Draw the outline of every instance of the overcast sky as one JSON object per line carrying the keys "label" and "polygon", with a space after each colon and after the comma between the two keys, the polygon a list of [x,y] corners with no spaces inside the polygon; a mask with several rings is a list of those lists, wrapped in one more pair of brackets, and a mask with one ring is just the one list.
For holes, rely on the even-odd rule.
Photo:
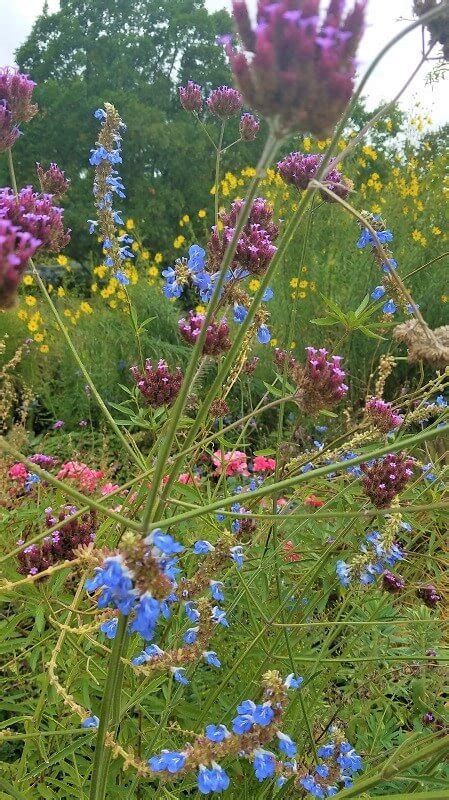
{"label": "overcast sky", "polygon": [[[421,34],[418,29],[402,40],[393,53],[385,58],[372,78],[367,91],[371,105],[390,98],[397,92],[419,61],[421,44]],[[368,26],[360,50],[361,69],[371,60],[388,39],[406,25],[406,20],[411,18],[412,0],[368,0]],[[15,49],[23,42],[31,29],[33,22],[42,9],[45,0],[0,0],[0,66],[13,63]],[[429,87],[425,82],[426,71],[422,71],[415,80],[412,86],[403,97],[402,103],[404,108],[412,110],[416,102],[421,103],[421,110],[429,114],[436,125],[449,122],[448,82],[444,81]],[[214,10],[228,5],[227,0],[205,0],[209,9]],[[49,0],[49,11],[58,9],[58,0]],[[249,0],[250,5],[255,6],[257,0]]]}

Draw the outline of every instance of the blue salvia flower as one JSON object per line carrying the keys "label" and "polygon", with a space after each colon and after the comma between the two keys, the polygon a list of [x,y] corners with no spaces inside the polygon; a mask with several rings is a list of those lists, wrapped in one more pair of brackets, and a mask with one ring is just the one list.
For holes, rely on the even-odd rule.
{"label": "blue salvia flower", "polygon": [[213,742],[221,742],[230,736],[230,734],[226,727],[222,724],[219,725],[209,724],[205,729],[206,738]]}
{"label": "blue salvia flower", "polygon": [[222,625],[224,627],[229,627],[229,623],[226,616],[226,612],[217,606],[213,606],[211,618],[214,623]]}
{"label": "blue salvia flower", "polygon": [[199,630],[199,627],[195,627],[194,628],[190,628],[184,633],[183,638],[183,639],[185,643],[190,645],[194,644],[197,639]]}
{"label": "blue salvia flower", "polygon": [[224,791],[229,787],[230,781],[229,777],[220,765],[215,762],[212,762],[212,767],[208,768],[201,764],[199,765],[198,782],[198,789],[203,794],[208,794],[212,792],[220,792]]}
{"label": "blue salvia flower", "polygon": [[119,618],[115,617],[109,620],[108,620],[100,626],[100,631],[104,633],[110,640],[114,639],[117,631],[118,619]]}
{"label": "blue salvia flower", "polygon": [[274,754],[259,747],[258,749],[254,750],[253,759],[253,765],[256,778],[260,781],[273,776],[275,774],[276,764],[276,759]]}
{"label": "blue salvia flower", "polygon": [[285,688],[290,689],[296,689],[300,688],[304,680],[304,678],[300,676],[296,676],[292,673],[285,678],[284,684]]}
{"label": "blue salvia flower", "polygon": [[135,616],[130,625],[130,631],[139,633],[147,642],[151,641],[154,636],[157,622],[161,613],[161,603],[148,593],[144,593],[139,600],[135,610]]}
{"label": "blue salvia flower", "polygon": [[211,594],[213,599],[220,602],[224,601],[224,594],[222,590],[224,585],[222,581],[211,580],[210,583]]}
{"label": "blue salvia flower", "polygon": [[167,771],[172,774],[181,771],[185,765],[187,756],[184,753],[176,751],[162,750],[160,755],[151,757],[148,761],[148,764],[151,770],[156,771]]}
{"label": "blue salvia flower", "polygon": [[152,644],[147,647],[139,654],[130,660],[133,666],[140,666],[148,661],[153,658],[163,656],[166,652],[160,648],[156,644]]}
{"label": "blue salvia flower", "polygon": [[169,667],[173,675],[174,680],[182,685],[189,685],[189,680],[185,674],[185,668],[181,667]]}
{"label": "blue salvia flower", "polygon": [[296,754],[297,750],[297,746],[295,743],[288,735],[278,731],[277,736],[279,740],[278,746],[280,751],[284,753],[290,758],[293,758]]}
{"label": "blue salvia flower", "polygon": [[221,668],[221,663],[215,651],[204,651],[202,654],[205,661],[209,666],[213,666],[217,668]]}
{"label": "blue salvia flower", "polygon": [[81,727],[86,728],[98,728],[99,724],[99,719],[97,716],[93,715],[84,719],[81,724]]}
{"label": "blue salvia flower", "polygon": [[205,555],[209,553],[214,551],[214,547],[209,541],[205,540],[199,540],[194,543],[193,550],[194,555]]}

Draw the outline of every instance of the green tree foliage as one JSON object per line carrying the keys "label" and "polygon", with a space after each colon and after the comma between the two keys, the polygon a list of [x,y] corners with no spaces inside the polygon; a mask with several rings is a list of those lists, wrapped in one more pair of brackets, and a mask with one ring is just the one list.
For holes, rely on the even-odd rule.
{"label": "green tree foliage", "polygon": [[[213,182],[214,166],[210,145],[200,133],[194,119],[179,106],[177,86],[191,78],[209,88],[231,80],[221,47],[216,44],[216,36],[231,30],[231,21],[226,11],[209,14],[202,0],[61,0],[59,11],[50,15],[45,7],[27,40],[17,51],[17,60],[21,70],[28,72],[38,84],[36,94],[41,112],[26,128],[23,140],[14,148],[20,183],[36,181],[34,167],[36,161],[46,164],[55,159],[73,180],[66,212],[67,221],[73,230],[71,253],[77,257],[83,256],[91,245],[86,229],[86,219],[93,215],[89,185],[88,155],[98,129],[91,112],[107,100],[116,104],[128,126],[124,143],[124,164],[121,172],[127,187],[126,214],[133,216],[145,232],[149,247],[163,247],[172,241],[179,215],[202,207],[209,198],[208,191]],[[0,183],[7,182],[5,167],[1,164]]]}

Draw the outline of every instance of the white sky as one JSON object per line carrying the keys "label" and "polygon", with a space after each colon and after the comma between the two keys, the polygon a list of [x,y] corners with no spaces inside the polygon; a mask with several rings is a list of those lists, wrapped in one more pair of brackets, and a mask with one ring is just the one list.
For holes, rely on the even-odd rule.
{"label": "white sky", "polygon": [[[382,100],[388,100],[399,90],[419,61],[421,49],[421,33],[418,29],[406,37],[381,63],[367,88],[370,105],[378,104]],[[389,38],[407,24],[404,20],[411,18],[412,0],[368,0],[368,26],[359,53],[362,70]],[[0,0],[0,66],[13,63],[14,50],[24,41],[32,26],[33,22],[42,9],[45,0]],[[423,70],[403,97],[402,106],[408,110],[412,110],[417,102],[421,104],[420,110],[430,115],[434,121],[434,126],[449,122],[448,81],[442,81],[431,86],[425,84],[425,72]],[[206,0],[207,7],[212,11],[230,5],[226,0]],[[49,11],[57,10],[58,0],[49,0]],[[249,4],[255,7],[257,0],[249,0]]]}

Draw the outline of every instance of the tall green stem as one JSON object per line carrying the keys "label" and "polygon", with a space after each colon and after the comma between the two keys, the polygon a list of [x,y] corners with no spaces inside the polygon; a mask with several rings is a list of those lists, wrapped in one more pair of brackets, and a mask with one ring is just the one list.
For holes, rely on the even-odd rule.
{"label": "tall green stem", "polygon": [[106,791],[107,773],[110,757],[110,753],[105,744],[106,734],[113,719],[113,709],[117,699],[120,695],[123,672],[121,665],[121,659],[125,638],[128,618],[120,614],[116,633],[110,657],[101,707],[90,789],[89,800],[104,800]]}
{"label": "tall green stem", "polygon": [[219,200],[219,194],[220,172],[220,165],[222,152],[222,148],[225,126],[225,121],[223,120],[221,127],[219,141],[217,148],[216,155],[215,180],[215,194],[214,198],[215,216],[215,225],[218,226]]}

